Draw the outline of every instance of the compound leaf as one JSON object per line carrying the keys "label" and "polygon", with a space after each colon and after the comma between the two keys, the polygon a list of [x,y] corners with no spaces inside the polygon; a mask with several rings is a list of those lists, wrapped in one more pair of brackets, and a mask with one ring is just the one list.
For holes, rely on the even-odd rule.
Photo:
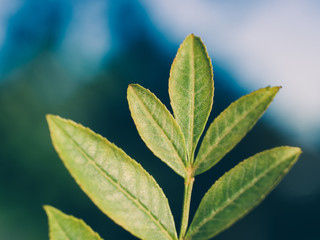
{"label": "compound leaf", "polygon": [[238,143],[255,124],[270,104],[276,94],[279,90],[279,87],[265,87],[267,88],[260,89],[242,97],[233,103],[218,116],[213,122],[206,133],[202,142],[196,159],[194,164],[195,175],[205,172],[218,162]]}
{"label": "compound leaf", "polygon": [[167,109],[156,96],[146,89],[136,84],[131,84],[128,88],[127,96],[132,117],[141,137],[153,153],[168,165],[176,172],[183,177],[186,176],[186,166],[187,164],[184,138],[180,129],[174,118]]}
{"label": "compound leaf", "polygon": [[103,212],[113,220],[131,233],[139,238],[146,239],[166,240],[170,239],[177,240],[175,226],[168,202],[162,190],[151,176],[136,162],[127,155],[120,149],[106,139],[81,125],[69,120],[64,119],[57,116],[49,115],[47,117],[51,134],[52,141],[55,148],[66,167],[82,189],[99,208]]}
{"label": "compound leaf", "polygon": [[63,213],[57,209],[53,207],[49,206],[44,206],[45,210],[47,214],[49,222],[49,240],[77,240],[81,239],[92,240],[102,240],[102,238],[96,233],[83,221],[72,216]]}
{"label": "compound leaf", "polygon": [[290,169],[297,160],[301,152],[300,148],[292,147],[280,147],[262,152],[251,157],[243,161],[234,168],[225,174],[211,187],[202,200],[188,231],[186,238],[188,240],[201,240],[210,239],[228,227],[251,210],[255,206],[260,203]]}
{"label": "compound leaf", "polygon": [[184,135],[189,158],[192,162],[194,151],[208,119],[213,103],[213,75],[211,61],[203,44],[200,38],[190,34],[181,45],[178,51],[171,68],[169,82],[169,93],[174,114],[175,117]]}

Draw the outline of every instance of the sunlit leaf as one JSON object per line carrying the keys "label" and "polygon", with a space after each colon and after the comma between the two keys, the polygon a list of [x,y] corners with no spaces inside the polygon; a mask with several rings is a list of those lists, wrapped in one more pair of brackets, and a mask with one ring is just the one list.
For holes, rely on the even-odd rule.
{"label": "sunlit leaf", "polygon": [[136,84],[131,84],[128,88],[128,92],[127,96],[132,117],[138,130],[139,134],[151,151],[180,175],[183,177],[186,175],[186,168],[187,164],[184,138],[180,129],[172,115],[154,94],[140,86]]}
{"label": "sunlit leaf", "polygon": [[210,239],[231,225],[237,220],[242,217],[265,198],[268,193],[272,190],[293,165],[297,160],[301,152],[300,148],[290,147],[278,147],[255,155],[245,160],[221,177],[210,189],[203,198],[192,222],[186,237],[189,240],[201,240]]}
{"label": "sunlit leaf", "polygon": [[50,240],[89,240],[102,240],[102,238],[96,233],[83,221],[72,216],[63,213],[57,209],[50,206],[44,206],[45,210],[47,214],[49,222],[49,236]]}
{"label": "sunlit leaf", "polygon": [[128,156],[120,149],[106,139],[79,124],[77,124],[72,121],[63,119],[57,116],[48,115],[47,118],[54,147],[65,165],[82,189],[101,210],[117,223],[137,237],[148,240],[160,240],[177,239],[173,218],[166,198],[163,192],[154,179],[137,163]]}
{"label": "sunlit leaf", "polygon": [[279,90],[279,87],[265,87],[267,88],[260,89],[247,95],[242,97],[233,103],[216,118],[210,126],[202,142],[196,159],[194,168],[195,170],[195,176],[209,169],[219,161],[238,143],[255,124],[272,101],[274,97]]}
{"label": "sunlit leaf", "polygon": [[169,92],[174,115],[184,135],[188,153],[189,155],[189,161],[193,161],[192,157],[195,149],[209,116],[213,102],[213,75],[211,61],[200,38],[190,34],[184,41],[180,47],[171,68],[169,83]]}

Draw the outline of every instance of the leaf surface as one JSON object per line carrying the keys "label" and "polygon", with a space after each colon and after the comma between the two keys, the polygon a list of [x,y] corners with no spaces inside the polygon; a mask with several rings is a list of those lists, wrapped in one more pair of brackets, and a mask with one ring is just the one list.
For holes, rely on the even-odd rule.
{"label": "leaf surface", "polygon": [[228,152],[234,148],[246,134],[255,124],[270,104],[276,94],[279,90],[279,87],[265,87],[267,88],[260,89],[242,97],[233,103],[218,116],[213,122],[206,133],[202,142],[196,159],[194,168],[195,170],[195,176],[208,170],[223,158]]}
{"label": "leaf surface", "polygon": [[195,148],[204,129],[212,107],[213,101],[213,75],[211,61],[200,38],[190,34],[181,45],[175,58],[171,68],[169,82],[169,93],[174,115],[184,135],[187,149],[189,156],[192,160]]}
{"label": "leaf surface", "polygon": [[131,84],[128,88],[127,96],[131,114],[140,135],[143,140],[153,153],[169,166],[176,172],[183,177],[186,175],[186,164],[187,166],[184,138],[180,129],[174,118],[166,108],[156,96],[146,89],[136,84]]}
{"label": "leaf surface", "polygon": [[88,240],[102,240],[102,238],[96,233],[83,221],[72,216],[63,213],[57,209],[53,207],[49,206],[44,206],[45,210],[47,214],[49,222],[49,240],[79,240],[83,239]]}
{"label": "leaf surface", "polygon": [[177,239],[173,218],[170,210],[168,202],[162,190],[151,176],[136,162],[127,155],[120,149],[106,139],[81,125],[57,116],[48,115],[47,118],[54,147],[65,165],[71,174],[82,189],[99,208],[114,221],[139,238],[160,240]]}
{"label": "leaf surface", "polygon": [[186,239],[193,240],[210,239],[231,225],[250,211],[255,206],[261,202],[266,196],[277,184],[293,165],[297,160],[301,152],[300,148],[290,147],[280,147],[262,152],[251,157],[243,161],[224,175],[211,187],[202,200],[188,231]]}

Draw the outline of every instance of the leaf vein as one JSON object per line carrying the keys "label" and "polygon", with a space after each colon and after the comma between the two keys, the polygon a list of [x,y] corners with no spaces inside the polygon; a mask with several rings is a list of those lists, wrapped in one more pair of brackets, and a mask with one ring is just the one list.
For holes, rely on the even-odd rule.
{"label": "leaf vein", "polygon": [[67,137],[68,137],[81,154],[87,159],[88,163],[89,163],[96,169],[114,186],[121,192],[133,203],[143,212],[148,216],[150,217],[151,221],[152,221],[157,225],[158,225],[163,232],[171,238],[169,239],[174,239],[171,235],[166,228],[152,212],[138,199],[133,195],[126,188],[110,175],[99,165],[94,161],[91,156],[87,154],[85,150],[70,136],[61,125],[56,122],[56,123]]}
{"label": "leaf vein", "polygon": [[[218,214],[228,207],[231,204],[244,193],[251,188],[255,186],[256,183],[264,177],[270,172],[285,161],[288,159],[286,158],[283,159],[285,160],[276,163],[268,169],[262,173],[257,177],[253,178],[252,181],[235,193],[233,197],[228,201],[225,202],[227,203],[220,208],[212,210],[214,211],[210,214],[210,215],[202,220],[194,230],[193,228],[193,233],[195,233],[204,225],[213,218],[214,218],[215,215]],[[191,236],[193,235],[195,234],[191,234]]]}
{"label": "leaf vein", "polygon": [[[222,141],[221,139],[225,138],[227,134],[229,134],[237,124],[243,120],[260,105],[260,103],[264,101],[265,99],[269,97],[269,95],[268,95],[265,97],[260,99],[260,101],[257,101],[254,105],[251,110],[248,111],[244,114],[238,117],[238,119],[234,121],[235,122],[224,130],[222,136],[219,134],[214,144],[207,147],[207,149],[208,149],[204,155],[203,154],[198,162],[197,160],[196,166],[193,168],[197,169],[202,162],[205,161],[205,160],[214,148]],[[236,107],[235,111],[237,109]],[[223,111],[222,115],[224,113]]]}
{"label": "leaf vein", "polygon": [[163,130],[160,123],[157,120],[150,112],[150,111],[143,101],[141,100],[137,94],[136,94],[134,90],[133,92],[138,100],[146,111],[150,113],[150,115],[147,115],[149,119],[151,114],[151,120],[152,119],[156,124],[156,125],[161,131],[163,135],[168,141],[172,147],[174,151],[174,154],[180,159],[184,166],[185,164],[183,160],[183,156],[180,156],[180,154],[177,148],[173,142],[171,140],[170,142],[170,137],[169,137],[167,132]]}

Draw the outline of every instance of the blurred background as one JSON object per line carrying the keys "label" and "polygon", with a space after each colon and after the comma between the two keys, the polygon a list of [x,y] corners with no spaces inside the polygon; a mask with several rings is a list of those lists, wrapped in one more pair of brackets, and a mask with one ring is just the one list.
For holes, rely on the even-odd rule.
{"label": "blurred background", "polygon": [[290,239],[319,240],[320,188],[320,83],[319,79],[320,59],[320,2],[316,0],[263,0],[257,1],[249,0],[199,1],[173,0],[80,0],[0,0],[0,240],[27,240],[48,239],[47,218],[42,208],[43,204],[50,204],[67,213],[83,219],[105,239],[136,239],[102,214],[81,191],[62,164],[51,144],[45,117],[47,113],[57,114],[81,123],[106,137],[124,150],[154,176],[168,197],[178,227],[180,222],[183,180],[152,154],[140,139],[131,118],[126,100],[127,84],[138,83],[154,92],[169,108],[168,81],[170,67],[180,43],[190,33],[200,36],[206,45],[213,62],[215,92],[213,109],[209,122],[233,101],[245,94],[268,85],[279,85],[283,87],[263,117],[241,143],[214,168],[196,179],[191,211],[193,215],[203,195],[217,178],[240,161],[260,151],[280,145],[300,146],[304,151],[299,161],[276,189],[251,213],[215,239],[279,240]]}

